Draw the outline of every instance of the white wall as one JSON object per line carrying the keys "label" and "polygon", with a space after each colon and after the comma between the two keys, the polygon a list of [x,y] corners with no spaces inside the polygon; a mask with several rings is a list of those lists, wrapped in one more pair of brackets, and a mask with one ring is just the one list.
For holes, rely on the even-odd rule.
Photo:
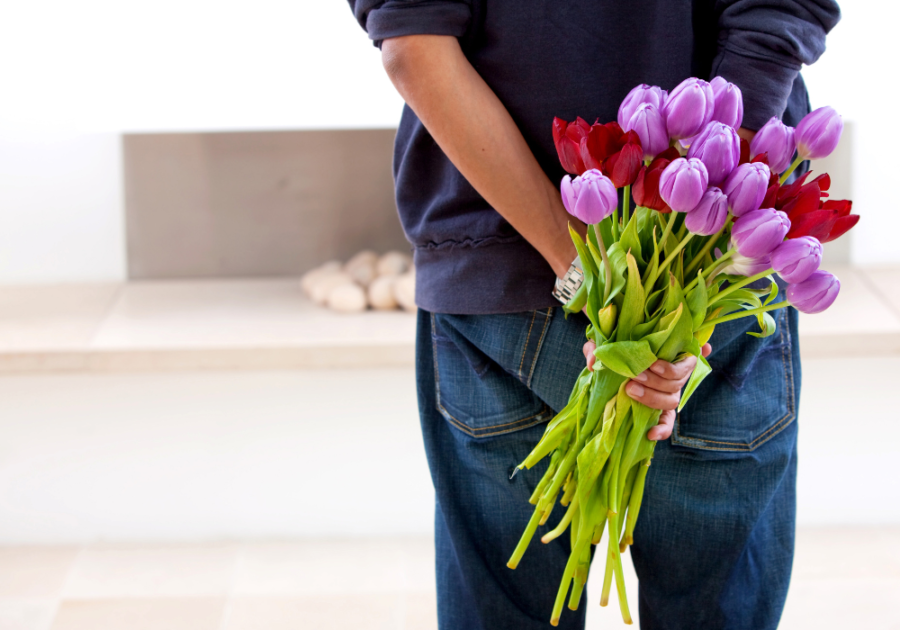
{"label": "white wall", "polygon": [[118,280],[125,277],[125,264],[120,135],[112,133],[97,134],[14,132],[0,130],[0,283],[27,283]]}
{"label": "white wall", "polygon": [[892,153],[900,144],[900,127],[894,120],[900,95],[900,85],[896,80],[897,68],[900,61],[897,44],[896,24],[900,21],[900,5],[886,0],[846,0],[841,3],[843,19],[828,38],[828,49],[818,63],[804,70],[813,106],[832,105],[854,124],[853,153],[853,185],[854,211],[863,217],[851,233],[851,261],[857,264],[900,264],[900,249],[893,242],[900,230],[900,200],[895,193],[896,175]]}
{"label": "white wall", "polygon": [[[92,542],[102,540],[195,540],[347,535],[351,536],[428,534],[433,524],[433,491],[421,441],[412,368],[373,370],[323,370],[280,372],[221,372],[152,374],[7,376],[0,380],[0,417],[4,433],[0,445],[0,544]],[[900,358],[804,360],[797,517],[801,525],[871,525],[900,523],[900,481],[893,468],[900,455],[900,442],[890,439],[896,413],[891,389]],[[833,386],[836,373],[847,375],[839,388]]]}
{"label": "white wall", "polygon": [[116,280],[125,278],[123,212],[118,134],[122,132],[391,127],[397,124],[402,104],[381,67],[380,57],[343,1],[262,0],[252,4],[206,0],[161,0],[151,4],[105,0],[56,1],[4,3],[0,16],[0,208],[0,283]]}
{"label": "white wall", "polygon": [[[121,195],[116,192],[120,176],[116,160],[118,149],[109,133],[156,131],[390,127],[396,125],[402,103],[383,73],[378,55],[342,0],[263,0],[250,4],[207,0],[160,0],[151,4],[105,0],[6,2],[0,14],[0,82],[4,93],[0,112],[0,282],[116,279],[124,277]],[[844,2],[844,19],[829,39],[829,50],[819,63],[805,71],[815,105],[832,104],[856,125],[854,198],[863,219],[852,235],[852,261],[860,263],[900,263],[900,248],[892,247],[891,238],[900,231],[900,213],[890,170],[890,147],[900,146],[900,126],[885,124],[899,90],[889,77],[898,61],[892,29],[900,17],[900,6],[883,0]]]}

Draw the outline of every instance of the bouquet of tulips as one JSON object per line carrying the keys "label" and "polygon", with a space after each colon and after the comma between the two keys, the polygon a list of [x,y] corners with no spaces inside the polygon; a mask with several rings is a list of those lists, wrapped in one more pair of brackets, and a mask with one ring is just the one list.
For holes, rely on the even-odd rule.
{"label": "bouquet of tulips", "polygon": [[[624,621],[631,624],[620,555],[632,541],[655,443],[645,436],[662,413],[629,398],[624,385],[659,359],[674,362],[693,354],[699,361],[681,396],[681,408],[712,369],[700,351],[719,323],[755,316],[762,338],[776,332],[771,311],[790,305],[805,313],[817,313],[831,306],[841,288],[837,277],[819,269],[823,244],[846,233],[860,218],[851,212],[851,201],[826,200],[830,181],[827,173],[808,181],[808,174],[786,183],[801,161],[824,157],[836,148],[844,123],[830,106],[811,112],[793,129],[774,117],[748,143],[737,135],[744,114],[740,89],[719,77],[709,82],[690,77],[669,93],[655,86],[639,85],[621,103],[617,121],[606,124],[553,120],[553,136],[562,166],[569,172],[560,185],[566,210],[587,225],[586,238],[570,229],[584,276],[582,287],[566,307],[567,312],[585,311],[590,321],[586,334],[596,345],[594,370],[585,369],[576,381],[567,405],[547,426],[543,437],[519,468],[530,468],[549,456],[549,466],[530,499],[536,508],[507,566],[515,569],[539,526],[547,522],[557,500],[566,510],[555,527],[541,538],[546,544],[570,529],[571,549],[550,620],[557,626],[566,598],[571,609],[578,607],[591,564],[591,545],[599,544],[606,528],[609,542],[600,604],[607,605],[613,577]],[[776,301],[781,291],[772,276],[777,273],[787,285],[785,300]],[[618,188],[624,188],[620,213]]]}

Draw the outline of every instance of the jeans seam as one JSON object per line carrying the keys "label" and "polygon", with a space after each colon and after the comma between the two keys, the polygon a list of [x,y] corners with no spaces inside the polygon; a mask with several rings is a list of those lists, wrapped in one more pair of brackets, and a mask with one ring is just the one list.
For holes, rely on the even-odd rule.
{"label": "jeans seam", "polygon": [[[785,428],[796,416],[793,370],[793,361],[788,367],[787,353],[791,351],[791,343],[788,318],[783,314],[780,328],[783,374],[787,375],[788,395],[788,411],[786,415],[778,420],[774,424],[748,444],[711,440],[682,436],[679,431],[681,413],[676,414],[673,443],[683,446],[692,446],[706,450],[715,451],[732,451],[751,452]],[[733,448],[716,448],[696,445],[697,442],[704,444],[715,444],[726,445]],[[788,338],[786,342],[785,338],[786,334]]]}
{"label": "jeans seam", "polygon": [[537,312],[536,310],[532,312],[532,319],[530,323],[527,335],[523,345],[523,350],[518,371],[519,379],[522,380],[524,375],[522,369],[524,365],[526,355],[528,350],[528,346],[534,322],[536,317]]}
{"label": "jeans seam", "polygon": [[534,355],[528,375],[526,385],[530,388],[536,364],[542,348],[542,344],[550,321],[552,317],[552,306],[546,310],[545,321],[540,336],[535,349]]}

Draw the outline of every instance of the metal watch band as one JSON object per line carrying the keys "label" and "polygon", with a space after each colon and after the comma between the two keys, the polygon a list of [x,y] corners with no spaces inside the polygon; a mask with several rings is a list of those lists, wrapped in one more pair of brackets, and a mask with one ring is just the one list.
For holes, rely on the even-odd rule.
{"label": "metal watch band", "polygon": [[557,279],[552,293],[553,297],[564,304],[568,303],[582,285],[584,278],[580,258],[576,258],[562,279]]}

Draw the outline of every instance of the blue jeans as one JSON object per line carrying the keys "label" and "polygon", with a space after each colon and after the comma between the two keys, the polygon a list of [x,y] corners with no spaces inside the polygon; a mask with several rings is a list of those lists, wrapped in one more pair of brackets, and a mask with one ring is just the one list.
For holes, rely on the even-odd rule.
{"label": "blue jeans", "polygon": [[[752,327],[744,320],[719,326],[712,340],[714,353],[708,358],[714,369],[677,420],[672,438],[656,447],[631,553],[640,582],[638,602],[642,629],[776,629],[789,584],[794,545],[797,411],[800,382],[796,311],[784,308],[776,313],[778,333],[764,340],[742,334]],[[417,379],[422,432],[436,495],[435,536],[440,630],[523,630],[548,628],[551,609],[570,549],[568,534],[544,546],[538,540],[564,513],[559,509],[539,531],[515,572],[505,566],[534,508],[527,502],[547,463],[509,477],[538,441],[548,420],[566,404],[573,383],[584,365],[582,348],[587,320],[581,315],[565,318],[560,308],[514,314],[461,316],[418,312]],[[560,628],[583,629],[586,604],[596,602],[585,597],[577,613],[564,608]]]}

